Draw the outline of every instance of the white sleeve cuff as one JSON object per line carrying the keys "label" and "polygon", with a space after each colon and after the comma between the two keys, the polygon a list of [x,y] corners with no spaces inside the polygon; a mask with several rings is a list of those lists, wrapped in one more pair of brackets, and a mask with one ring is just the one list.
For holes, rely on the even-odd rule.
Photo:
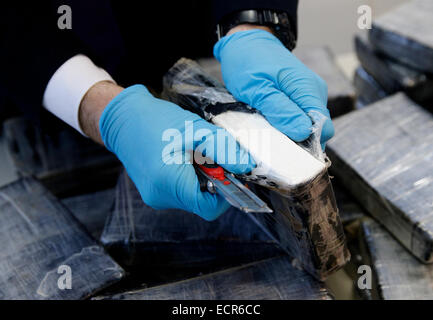
{"label": "white sleeve cuff", "polygon": [[103,69],[98,67],[86,56],[80,54],[71,58],[58,68],[49,81],[45,90],[43,98],[43,106],[49,111],[84,135],[79,124],[79,107],[82,99],[89,89],[98,82],[103,81],[110,81],[115,82],[109,74]]}

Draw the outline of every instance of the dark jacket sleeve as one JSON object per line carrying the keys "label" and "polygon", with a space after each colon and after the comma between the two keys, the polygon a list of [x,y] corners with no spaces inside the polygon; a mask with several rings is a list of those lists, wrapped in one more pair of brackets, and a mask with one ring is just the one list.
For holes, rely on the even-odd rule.
{"label": "dark jacket sleeve", "polygon": [[46,86],[53,73],[68,59],[82,51],[80,44],[73,36],[70,30],[60,30],[57,26],[57,20],[59,16],[57,9],[52,3],[43,1],[11,2],[0,10],[0,16],[3,28],[1,37],[0,60],[0,85],[14,105],[18,106],[29,118],[37,118],[41,109],[43,94]]}
{"label": "dark jacket sleeve", "polygon": [[289,16],[291,23],[291,25],[295,28],[294,33],[297,37],[297,14],[298,0],[235,0],[237,1],[229,0],[214,0],[213,3],[214,23],[217,24],[222,18],[231,13],[238,11],[253,9],[272,9],[278,11],[286,12]]}

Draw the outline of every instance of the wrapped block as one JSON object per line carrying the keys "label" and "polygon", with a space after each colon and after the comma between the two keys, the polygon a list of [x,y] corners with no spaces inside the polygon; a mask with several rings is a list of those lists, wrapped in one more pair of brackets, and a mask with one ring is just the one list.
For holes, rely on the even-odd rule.
{"label": "wrapped block", "polygon": [[420,107],[401,92],[373,104],[368,107],[346,115],[334,121],[336,136],[328,143],[328,154],[333,164],[333,173],[344,186],[353,194],[369,213],[375,217],[416,256],[423,262],[433,262],[433,207],[431,201],[433,193],[433,115]]}
{"label": "wrapped block", "polygon": [[[87,233],[69,211],[64,208],[57,199],[38,182],[30,178],[23,178],[0,189],[0,241],[2,245],[0,252],[0,299],[81,299],[89,297],[96,292],[121,279],[123,275],[123,271]],[[71,278],[70,289],[59,286],[59,282],[67,286],[67,280],[62,281],[61,276],[67,276],[65,269],[69,267]]]}
{"label": "wrapped block", "polygon": [[61,200],[64,206],[68,208],[71,213],[81,222],[95,239],[99,239],[105,226],[105,223],[110,214],[114,204],[115,192],[115,188],[70,197]]}
{"label": "wrapped block", "polygon": [[411,98],[420,103],[427,101],[433,98],[433,80],[426,74],[396,62],[377,52],[368,40],[366,34],[362,33],[355,37],[355,47],[357,55],[364,69],[376,80],[386,93],[390,94],[404,90]]}
{"label": "wrapped block", "polygon": [[295,49],[295,55],[308,67],[319,75],[328,84],[328,108],[330,111],[331,117],[336,117],[354,110],[355,91],[351,83],[344,75],[335,62],[333,55],[327,47],[306,47],[304,48]]}
{"label": "wrapped block", "polygon": [[103,297],[98,299],[128,300],[222,300],[320,300],[333,299],[323,284],[319,282],[306,273],[293,267],[287,257],[278,257],[236,268],[229,269],[219,272],[183,281],[155,287]]}
{"label": "wrapped block", "polygon": [[[156,210],[146,205],[143,201],[134,184],[124,171],[120,177],[116,190],[115,204],[107,222],[100,240],[116,258],[127,266],[139,271],[147,268],[149,272],[169,270],[173,273],[188,269],[200,272],[209,268],[217,269],[271,257],[281,253],[274,242],[242,212],[234,208],[230,209],[216,220],[209,222],[194,214],[176,209]],[[155,282],[157,278],[151,279],[145,278],[146,283]]]}
{"label": "wrapped block", "polygon": [[346,188],[334,180],[332,184],[333,186],[336,198],[337,206],[339,210],[339,214],[342,222],[344,225],[364,217],[364,213],[363,210]]}
{"label": "wrapped block", "polygon": [[281,192],[250,184],[250,189],[254,190],[259,197],[267,201],[274,212],[269,214],[257,213],[249,213],[250,218],[266,231],[292,259],[292,264],[305,270],[319,280],[323,280],[345,265],[350,259],[350,254],[347,247],[344,231],[338,210],[328,174],[319,176],[308,188],[302,188],[294,192],[282,194]]}
{"label": "wrapped block", "polygon": [[119,173],[120,163],[113,154],[91,140],[82,136],[72,128],[65,125],[58,131],[47,133],[40,128],[34,126],[22,118],[11,118],[4,123],[4,134],[9,153],[17,172],[21,176],[32,175],[42,182],[47,188],[57,196],[64,197],[105,189],[110,186],[114,186]]}
{"label": "wrapped block", "polygon": [[388,94],[374,78],[362,67],[358,67],[355,72],[354,80],[354,84],[358,97],[361,106],[365,106],[385,98]]}
{"label": "wrapped block", "polygon": [[[258,165],[248,175],[239,175],[240,179],[251,182],[250,187],[255,190],[261,199],[267,201],[275,213],[249,213],[248,216],[288,253],[296,261],[293,261],[315,277],[322,280],[345,264],[350,257],[346,245],[343,229],[339,218],[331,183],[327,171],[327,163],[324,158],[319,139],[312,139],[302,145],[297,145],[279,132],[271,137],[279,141],[275,144],[284,148],[289,144],[293,153],[288,152],[282,155],[280,149],[275,150],[274,141],[270,141],[274,153],[272,159],[277,160],[276,165],[272,164],[266,168],[267,163],[260,153],[253,155]],[[208,75],[193,61],[182,58],[170,69],[164,78],[164,95],[185,109],[196,113],[212,123],[219,125],[219,120],[234,127],[222,126],[229,131],[238,125],[242,131],[246,125],[253,127],[251,131],[256,131],[259,124],[269,130],[270,124],[252,108],[235,100],[219,82]],[[295,175],[295,179],[284,171],[288,167],[301,169]],[[259,144],[259,140],[249,140],[249,146]],[[316,129],[314,137],[321,137]],[[239,142],[239,136],[232,134]],[[319,164],[313,167],[308,164]],[[300,160],[301,155],[305,161]]]}
{"label": "wrapped block", "polygon": [[422,264],[415,258],[402,246],[382,227],[372,219],[367,219],[362,224],[362,245],[365,262],[372,267],[373,273],[373,283],[372,294],[373,298],[392,300],[433,300],[433,266]]}
{"label": "wrapped block", "polygon": [[370,40],[377,49],[396,60],[425,72],[433,73],[433,2],[430,0],[414,0],[408,2],[385,14],[375,20],[369,34]]}

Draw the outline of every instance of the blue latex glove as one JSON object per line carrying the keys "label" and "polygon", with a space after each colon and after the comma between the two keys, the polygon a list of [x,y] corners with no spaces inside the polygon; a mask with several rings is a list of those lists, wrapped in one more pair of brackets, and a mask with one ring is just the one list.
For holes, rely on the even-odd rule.
{"label": "blue latex glove", "polygon": [[[222,149],[233,143],[238,161],[234,164],[220,164],[226,169],[234,173],[246,173],[254,169],[255,163],[246,151],[239,146],[232,136],[226,133],[230,141],[226,144],[215,144],[217,130],[224,130],[209,123],[193,113],[184,110],[175,104],[153,97],[143,85],[135,85],[124,90],[109,103],[102,113],[99,124],[101,135],[106,147],[120,159],[140,193],[144,202],[155,209],[177,208],[195,213],[207,220],[213,220],[228,209],[230,205],[221,196],[200,191],[200,186],[194,169],[191,163],[190,150],[196,150],[215,161],[215,155],[228,151]],[[177,131],[181,139],[179,144],[171,144]],[[194,135],[202,137],[201,131],[204,135],[203,139],[195,142]],[[187,127],[184,121],[189,121]]]}
{"label": "blue latex glove", "polygon": [[324,123],[321,136],[322,148],[334,134],[334,129],[327,106],[327,85],[322,79],[303,64],[272,34],[263,30],[256,29],[247,31],[240,31],[224,37],[217,42],[214,48],[214,55],[221,62],[223,79],[227,88],[237,100],[244,102],[259,110],[273,126],[295,141],[299,142],[308,138],[311,134],[312,122],[307,113],[314,110],[320,112],[328,118]]}

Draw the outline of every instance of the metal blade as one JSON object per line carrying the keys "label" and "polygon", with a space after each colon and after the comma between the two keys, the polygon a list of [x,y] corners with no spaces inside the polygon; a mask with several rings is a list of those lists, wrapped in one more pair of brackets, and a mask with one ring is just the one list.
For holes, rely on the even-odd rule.
{"label": "metal blade", "polygon": [[221,195],[233,206],[237,208],[246,213],[253,212],[262,213],[269,213],[273,212],[267,205],[266,203],[259,198],[236,178],[235,178],[233,174],[228,172],[224,170],[225,174],[226,180],[222,181],[214,178],[209,175],[200,168],[196,168],[212,183],[217,193]]}

